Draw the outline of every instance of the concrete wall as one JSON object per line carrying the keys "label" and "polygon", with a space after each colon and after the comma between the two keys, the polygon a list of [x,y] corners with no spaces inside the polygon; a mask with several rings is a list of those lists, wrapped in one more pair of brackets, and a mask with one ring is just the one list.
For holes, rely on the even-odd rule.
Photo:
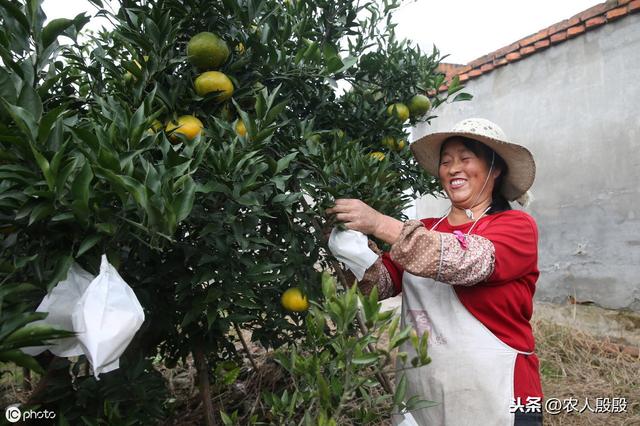
{"label": "concrete wall", "polygon": [[[540,226],[539,265],[541,273],[536,296],[539,300],[562,302],[572,295],[579,301],[592,301],[604,307],[640,309],[640,13],[614,22],[468,81],[465,91],[475,95],[472,101],[443,105],[437,112],[439,116],[431,126],[422,125],[413,130],[413,140],[427,132],[444,130],[465,117],[483,117],[498,123],[509,137],[531,150],[537,162],[536,180],[532,189],[535,198],[528,210]],[[418,201],[417,212],[420,217],[440,215],[449,203],[430,198]]]}

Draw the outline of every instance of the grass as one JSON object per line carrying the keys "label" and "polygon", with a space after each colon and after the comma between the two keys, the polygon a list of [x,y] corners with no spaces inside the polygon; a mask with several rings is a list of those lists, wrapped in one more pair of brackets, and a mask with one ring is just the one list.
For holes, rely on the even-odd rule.
{"label": "grass", "polygon": [[[542,320],[538,320],[533,323],[537,346],[537,353],[540,360],[543,390],[546,399],[556,398],[562,401],[572,398],[577,400],[578,411],[584,409],[582,413],[575,411],[571,412],[561,411],[557,416],[545,412],[544,424],[552,426],[559,425],[566,426],[581,425],[640,425],[640,359],[636,356],[616,351],[617,347],[606,340],[600,339],[581,331]],[[611,401],[615,398],[624,398],[627,404],[626,411],[621,413],[593,413],[584,405],[588,399],[589,406],[595,410],[598,397],[601,402]]]}

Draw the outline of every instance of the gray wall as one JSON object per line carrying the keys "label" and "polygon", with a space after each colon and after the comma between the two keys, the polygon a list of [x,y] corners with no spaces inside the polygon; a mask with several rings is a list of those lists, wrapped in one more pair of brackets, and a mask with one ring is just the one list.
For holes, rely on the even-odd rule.
{"label": "gray wall", "polygon": [[[412,140],[428,132],[445,130],[461,119],[472,117],[482,117],[496,122],[511,139],[529,148],[536,159],[537,173],[533,189],[534,200],[528,210],[537,221],[540,233],[539,248],[539,265],[541,272],[536,298],[540,300],[563,302],[571,295],[580,301],[592,301],[604,307],[640,309],[640,13],[605,25],[572,39],[468,81],[465,91],[475,95],[472,101],[444,105],[436,112],[439,116],[431,126],[423,125],[413,129]],[[449,203],[429,197],[418,202],[417,213],[420,217],[440,215]]]}

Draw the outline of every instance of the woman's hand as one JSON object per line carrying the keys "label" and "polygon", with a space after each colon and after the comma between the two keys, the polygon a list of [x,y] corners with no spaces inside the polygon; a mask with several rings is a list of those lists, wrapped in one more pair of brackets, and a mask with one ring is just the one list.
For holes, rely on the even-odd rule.
{"label": "woman's hand", "polygon": [[336,220],[345,224],[346,228],[359,231],[365,234],[370,235],[375,234],[384,215],[377,211],[362,201],[357,199],[337,199],[334,207],[324,210],[328,214],[335,214]]}

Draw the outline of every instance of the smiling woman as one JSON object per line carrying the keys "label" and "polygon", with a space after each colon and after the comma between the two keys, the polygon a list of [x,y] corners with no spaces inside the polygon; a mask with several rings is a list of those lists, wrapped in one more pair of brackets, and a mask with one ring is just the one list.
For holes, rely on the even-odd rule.
{"label": "smiling woman", "polygon": [[[451,208],[444,217],[401,222],[378,212],[359,200],[337,200],[335,206],[328,210],[352,232],[359,231],[392,244],[389,253],[381,252],[372,241],[362,240],[368,247],[341,246],[339,231],[334,230],[329,245],[332,252],[347,264],[367,264],[357,283],[364,293],[376,287],[382,298],[402,293],[402,322],[421,334],[428,333],[430,364],[419,368],[404,366],[408,386],[407,395],[438,402],[437,406],[412,412],[419,424],[449,425],[468,424],[516,425],[541,424],[541,412],[516,412],[514,401],[534,403],[542,398],[538,360],[534,352],[534,340],[530,325],[535,287],[539,274],[537,263],[537,229],[534,219],[521,210],[512,210],[508,202],[523,196],[533,183],[535,168],[533,157],[527,149],[511,142],[497,125],[485,119],[468,119],[459,123],[449,132],[430,134],[412,144],[411,149],[418,162],[430,173],[438,177],[451,202]],[[414,350],[408,343],[403,349],[412,358]]]}
{"label": "smiling woman", "polygon": [[452,137],[442,144],[440,152],[440,158],[439,177],[443,188],[451,201],[454,208],[463,207],[466,215],[469,219],[473,219],[472,207],[476,207],[481,199],[491,201],[487,213],[494,213],[512,209],[500,191],[503,178],[508,174],[508,168],[504,160],[486,145],[472,139],[460,137]]}

